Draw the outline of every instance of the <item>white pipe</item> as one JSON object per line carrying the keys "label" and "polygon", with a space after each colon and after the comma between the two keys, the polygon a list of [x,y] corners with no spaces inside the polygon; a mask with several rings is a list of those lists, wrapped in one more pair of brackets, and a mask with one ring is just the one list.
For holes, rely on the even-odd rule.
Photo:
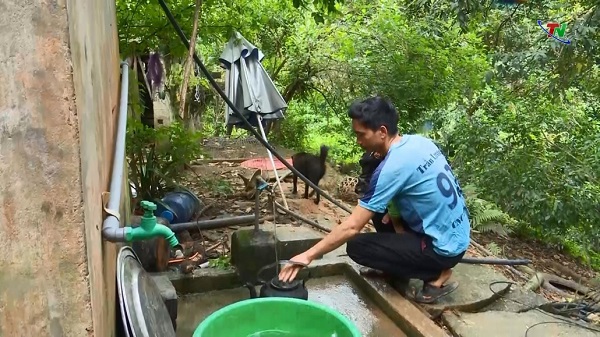
{"label": "white pipe", "polygon": [[[281,184],[276,167],[275,166],[274,160],[271,152],[267,148],[267,151],[273,170],[276,180],[278,186],[281,193],[282,198],[284,205],[286,209],[289,209]],[[257,113],[257,115],[258,125],[264,140],[267,141],[266,135],[263,127],[262,126],[262,122],[263,118]]]}
{"label": "white pipe", "polygon": [[[117,210],[120,208],[122,191],[122,186],[124,170],[125,153],[126,133],[129,81],[128,77],[129,73],[129,65],[126,60],[121,63],[122,70],[121,83],[120,105],[117,126],[117,133],[115,143],[115,148],[111,179],[110,184],[110,195],[107,208],[111,210]],[[107,241],[114,242],[126,242],[126,229],[120,226],[119,219],[114,216],[109,214],[103,221],[102,235]]]}

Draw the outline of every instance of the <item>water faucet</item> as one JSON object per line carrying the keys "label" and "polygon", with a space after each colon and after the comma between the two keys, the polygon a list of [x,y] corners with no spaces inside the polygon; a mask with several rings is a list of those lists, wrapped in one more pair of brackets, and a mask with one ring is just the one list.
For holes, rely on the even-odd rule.
{"label": "water faucet", "polygon": [[182,247],[179,244],[174,232],[167,226],[157,223],[157,219],[153,212],[157,209],[156,204],[149,201],[143,200],[139,203],[144,210],[144,215],[142,216],[140,226],[135,228],[130,227],[126,227],[126,239],[128,242],[145,240],[159,236],[163,237],[170,244],[171,248],[176,249],[176,257],[183,257]]}

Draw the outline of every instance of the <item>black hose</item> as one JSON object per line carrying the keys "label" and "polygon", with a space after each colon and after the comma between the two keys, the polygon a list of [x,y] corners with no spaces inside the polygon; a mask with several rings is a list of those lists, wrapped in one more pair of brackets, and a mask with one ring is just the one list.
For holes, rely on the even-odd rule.
{"label": "black hose", "polygon": [[480,264],[503,265],[527,265],[531,263],[531,260],[523,259],[510,260],[510,259],[483,258],[463,257],[459,263],[470,264]]}
{"label": "black hose", "polygon": [[[298,177],[315,190],[320,193],[323,197],[342,209],[351,214],[352,210],[337,201],[326,193],[315,184],[309,180],[284,159],[252,126],[249,122],[235,106],[219,86],[194,51],[193,56],[194,60],[214,88],[228,105],[237,115],[243,122],[248,129],[257,139],[265,147],[276,157],[291,171]],[[159,3],[176,32],[186,48],[189,50],[189,42],[184,33],[168,8],[164,0],[158,0]]]}
{"label": "black hose", "polygon": [[171,224],[170,227],[173,232],[178,233],[182,232],[186,230],[193,229],[205,230],[216,229],[222,228],[230,226],[239,225],[254,224],[255,220],[255,215],[244,215],[240,216],[228,217],[208,220],[202,220],[180,223]]}

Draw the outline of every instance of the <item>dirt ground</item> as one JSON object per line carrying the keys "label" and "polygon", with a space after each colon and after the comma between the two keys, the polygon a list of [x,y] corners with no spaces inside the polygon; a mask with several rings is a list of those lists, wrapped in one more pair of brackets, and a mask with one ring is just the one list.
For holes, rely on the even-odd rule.
{"label": "dirt ground", "polygon": [[[235,214],[237,205],[253,205],[253,200],[238,195],[244,188],[244,182],[240,175],[250,178],[256,169],[243,168],[240,164],[241,159],[262,158],[268,158],[267,150],[255,138],[234,141],[214,140],[206,142],[205,149],[209,153],[213,160],[222,159],[228,159],[228,161],[209,162],[205,161],[192,166],[193,170],[188,176],[188,183],[191,189],[199,195],[207,203],[218,203],[220,207],[218,211],[214,209],[208,211],[202,216],[216,216],[225,213]],[[288,204],[292,210],[297,211],[312,219],[316,216],[326,217],[331,221],[340,222],[348,213],[322,197],[318,206],[314,202],[314,196],[307,199],[302,198],[304,191],[304,182],[298,180],[298,195],[291,194],[293,187],[292,176],[286,168],[278,171],[279,178],[289,174],[282,182],[281,186]],[[327,173],[318,186],[351,209],[353,205],[337,198],[336,191],[337,184],[344,176],[328,165]],[[272,170],[262,170],[262,176],[267,180],[271,179],[279,203],[283,204],[279,187],[274,183],[275,176]],[[292,151],[276,146],[275,148],[286,160],[291,161]],[[266,208],[266,195],[263,195],[261,205]],[[282,220],[278,214],[278,221]],[[252,213],[253,209],[247,212]]]}
{"label": "dirt ground", "polygon": [[[260,158],[268,158],[267,151],[255,138],[228,140],[220,138],[207,141],[203,146],[213,161],[202,160],[196,163],[188,173],[186,185],[200,197],[205,207],[199,219],[212,219],[224,216],[254,214],[254,199],[243,196],[245,186],[244,181],[239,175],[250,178],[255,169],[248,169],[240,166],[241,159]],[[532,260],[532,268],[538,271],[554,274],[567,279],[581,276],[589,286],[599,275],[570,256],[551,249],[538,242],[524,240],[513,237],[505,238],[492,234],[474,234],[473,239],[484,247],[491,243],[500,248],[499,257],[518,259],[523,258]],[[285,196],[290,209],[318,223],[327,223],[331,226],[339,223],[349,214],[322,197],[318,206],[313,202],[314,196],[307,199],[302,198],[305,183],[299,182],[298,195],[292,195],[291,174],[281,184]],[[203,231],[202,236],[198,233],[191,233],[191,240],[204,242],[204,247],[212,247],[213,252],[208,257],[228,254],[228,242],[231,235],[239,226],[231,226],[223,229]],[[326,175],[319,185],[337,200],[342,202],[350,209],[354,206],[352,200],[341,201],[336,192],[337,184],[344,176],[329,166]],[[272,213],[268,206],[267,198],[264,192],[261,196],[261,218],[264,218],[263,226],[273,225]],[[285,224],[302,225],[299,221],[289,216],[276,213],[277,224]],[[292,151],[275,146],[276,150],[287,159],[291,158]],[[263,170],[264,179],[275,179],[272,170]],[[283,204],[278,186],[273,183],[278,203]],[[281,177],[289,172],[286,168],[278,171]],[[471,255],[480,255],[476,251],[470,250]],[[223,161],[216,161],[216,159],[228,159]]]}
{"label": "dirt ground", "polygon": [[538,271],[557,275],[566,279],[572,280],[576,280],[577,276],[582,277],[586,285],[598,286],[600,281],[600,275],[596,272],[576,259],[564,253],[559,252],[555,249],[549,247],[541,242],[529,239],[525,239],[512,236],[504,237],[489,233],[483,234],[474,234],[473,239],[485,246],[492,243],[501,250],[499,256],[507,258],[520,259],[530,259],[533,263],[529,266]]}
{"label": "dirt ground", "polygon": [[[208,156],[195,162],[188,168],[186,178],[182,184],[196,194],[202,202],[201,211],[195,220],[207,220],[225,217],[254,214],[255,203],[254,198],[245,195],[245,181],[239,175],[249,179],[256,170],[240,166],[245,159],[266,158],[269,165],[267,150],[254,138],[235,139],[229,140],[220,138],[207,140],[204,145],[204,149]],[[283,201],[279,187],[275,183],[275,176],[272,169],[262,170],[262,177],[270,183],[274,190],[277,202],[283,205],[287,203],[289,209],[327,228],[340,223],[348,213],[322,197],[318,205],[314,204],[315,197],[303,198],[304,182],[298,181],[298,194],[292,194],[292,174],[285,168],[277,171],[280,179],[288,174],[281,182],[281,188],[285,196],[286,202]],[[185,245],[187,258],[191,258],[192,263],[184,263],[180,260],[172,260],[171,266],[178,267],[184,272],[189,272],[208,260],[228,255],[231,234],[241,226],[229,226],[221,229],[200,231],[193,229],[188,232],[178,236]],[[338,199],[335,194],[337,183],[344,177],[328,165],[327,174],[318,185],[351,210],[354,206]],[[260,194],[261,226],[274,226],[273,214],[266,192]],[[276,224],[290,224],[299,226],[304,223],[288,215],[277,211],[275,218]],[[291,161],[292,151],[276,146],[275,148],[286,160]],[[367,231],[373,230],[370,226]]]}

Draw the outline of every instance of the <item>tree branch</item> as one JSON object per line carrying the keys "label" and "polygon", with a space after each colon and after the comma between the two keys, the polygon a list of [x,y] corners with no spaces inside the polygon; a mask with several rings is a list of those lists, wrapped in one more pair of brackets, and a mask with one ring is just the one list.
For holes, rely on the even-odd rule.
{"label": "tree branch", "polygon": [[499,38],[500,32],[505,24],[509,21],[520,7],[521,4],[520,3],[516,5],[514,9],[509,16],[500,23],[496,31],[494,42],[494,47],[497,47],[498,42]]}
{"label": "tree branch", "polygon": [[288,59],[286,58],[284,58],[280,65],[279,65],[273,73],[271,77],[272,79],[272,81],[276,81],[277,77],[279,73],[283,68],[287,62]]}

